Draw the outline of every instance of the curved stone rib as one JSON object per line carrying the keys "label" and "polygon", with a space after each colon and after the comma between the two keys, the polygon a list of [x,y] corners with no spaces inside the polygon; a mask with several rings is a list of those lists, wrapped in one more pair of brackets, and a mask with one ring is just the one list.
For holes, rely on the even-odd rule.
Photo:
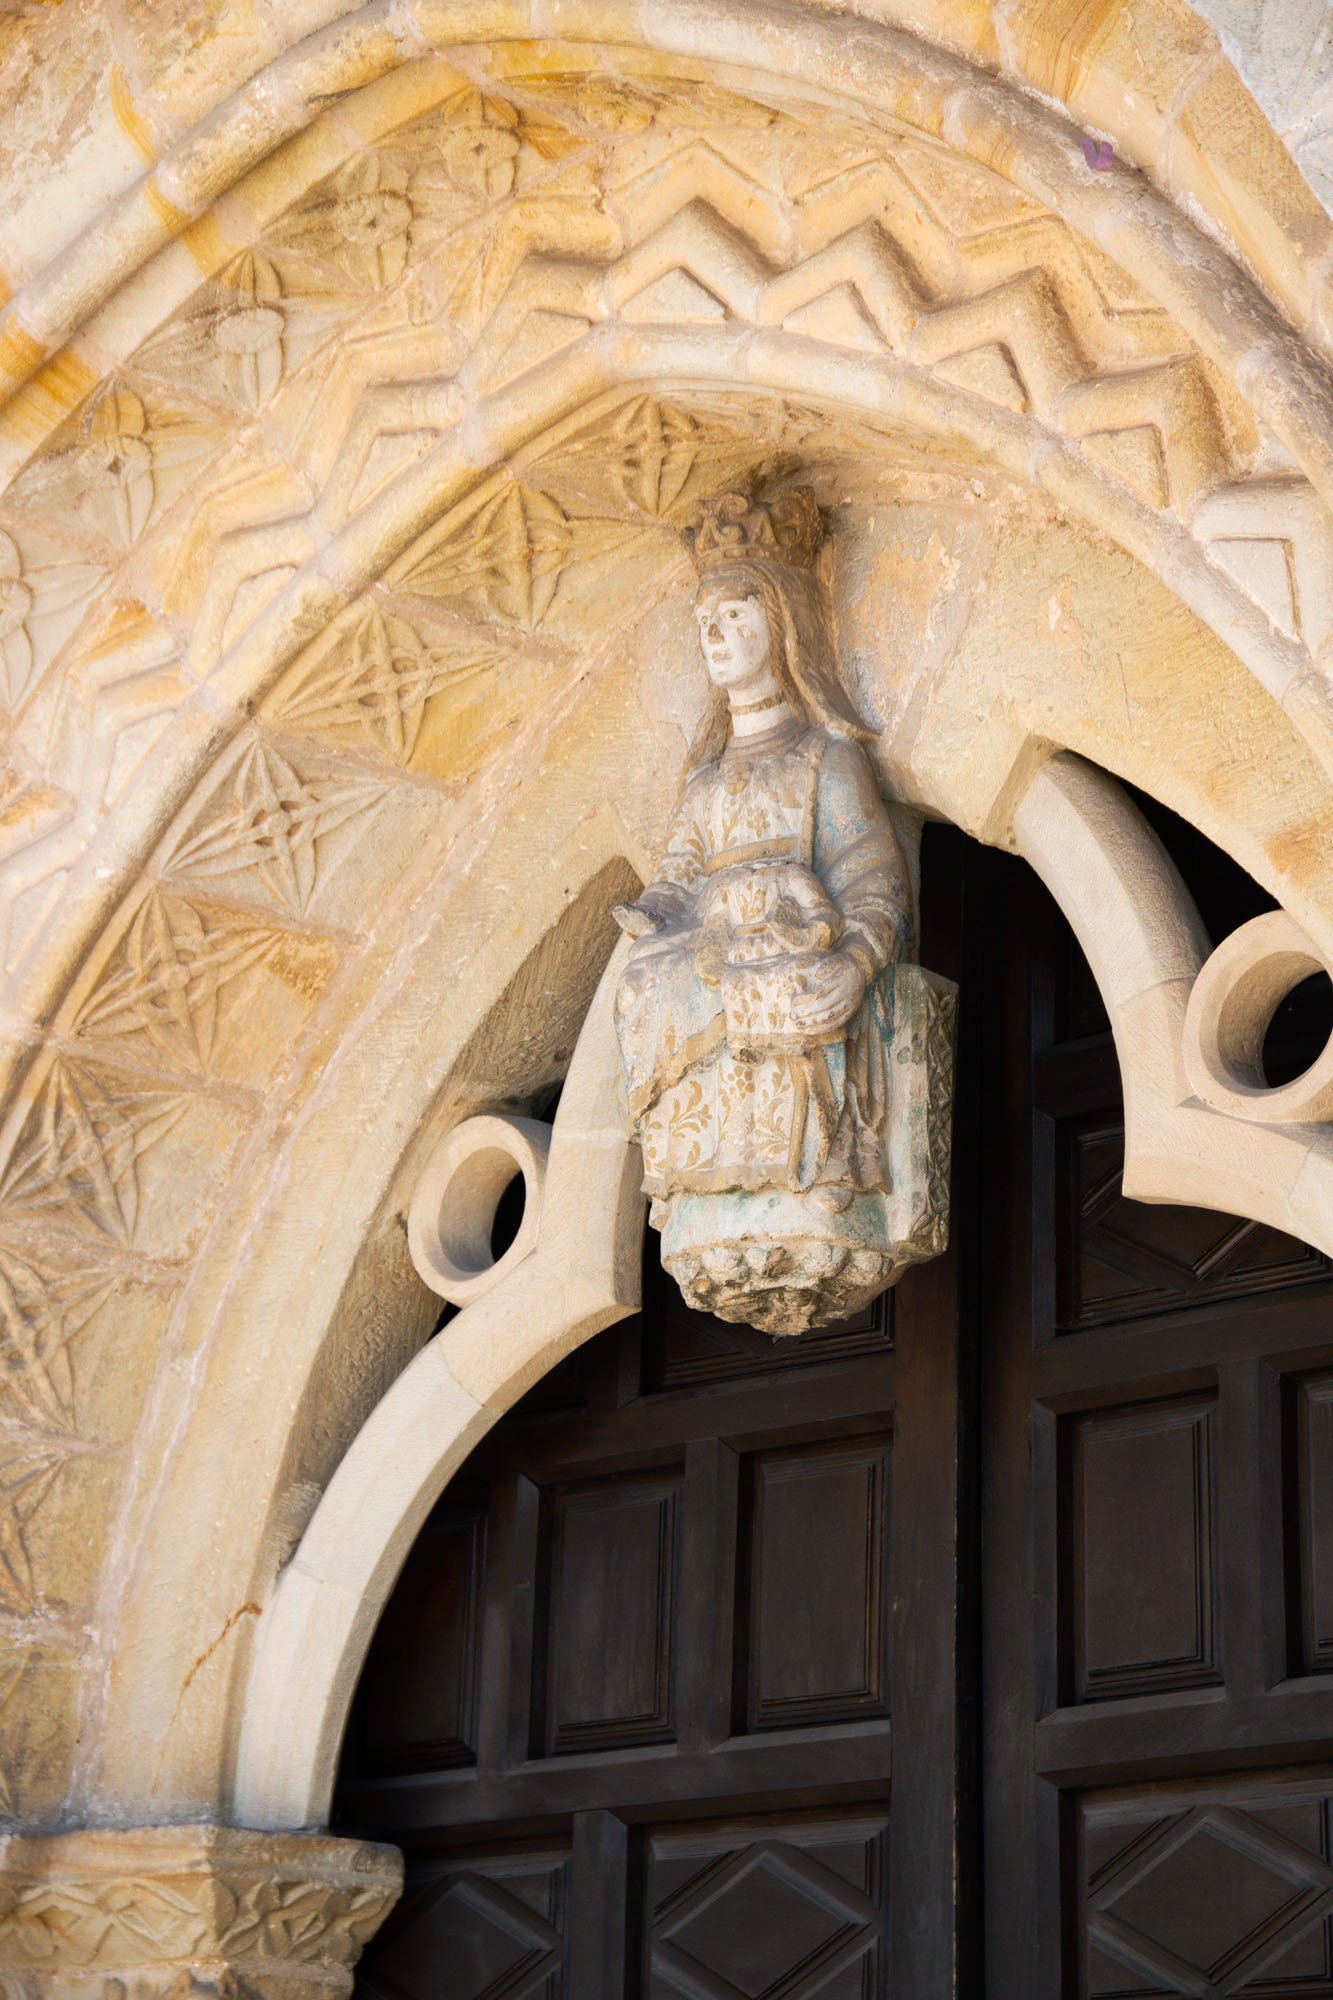
{"label": "curved stone rib", "polygon": [[1013,816],[1015,842],[1057,899],[1092,967],[1112,1024],[1125,1098],[1124,1194],[1134,1200],[1188,1203],[1253,1217],[1333,1254],[1333,1134],[1327,1126],[1258,1125],[1209,1108],[1194,1097],[1184,1064],[1184,1027],[1190,991],[1209,954],[1208,941],[1188,892],[1160,843],[1114,779],[1064,752],[1040,768]]}
{"label": "curved stone rib", "polygon": [[263,1615],[246,1696],[235,1782],[234,1811],[245,1825],[274,1829],[323,1823],[327,1815],[347,1710],[374,1627],[408,1549],[445,1484],[496,1418],[557,1362],[593,1334],[638,1309],[644,1205],[637,1148],[631,1145],[613,1014],[614,994],[628,947],[623,940],[613,954],[581,1030],[554,1125],[536,1247],[508,1276],[467,1307],[403,1370],[344,1455]]}

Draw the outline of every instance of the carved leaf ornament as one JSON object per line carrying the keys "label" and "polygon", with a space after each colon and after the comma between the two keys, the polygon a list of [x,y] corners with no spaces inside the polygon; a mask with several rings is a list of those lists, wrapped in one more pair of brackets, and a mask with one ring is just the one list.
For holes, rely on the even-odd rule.
{"label": "carved leaf ornament", "polygon": [[187,1103],[172,1089],[128,1087],[115,1096],[91,1070],[59,1058],[51,1066],[0,1182],[0,1208],[15,1214],[46,1216],[61,1212],[125,1247],[133,1241],[139,1208],[138,1159],[163,1140],[185,1114]]}
{"label": "carved leaf ornament", "polygon": [[187,901],[152,891],[135,917],[113,965],[75,1018],[76,1033],[91,1040],[145,1039],[164,1064],[203,1074],[210,1068],[220,992],[245,972],[273,958],[286,944],[285,932],[204,913]]}
{"label": "carved leaf ornament", "polygon": [[304,780],[275,749],[257,740],[244,749],[212,810],[171,849],[165,866],[172,875],[197,881],[252,870],[265,891],[285,909],[298,916],[307,910],[317,882],[320,841],[331,831],[373,810],[383,796],[381,787],[357,778]]}
{"label": "carved leaf ornament", "polygon": [[398,766],[410,763],[429,702],[446,687],[493,667],[498,657],[494,649],[461,644],[456,647],[429,644],[408,622],[373,607],[362,615],[317,668],[277,701],[273,712],[289,726],[335,737],[367,738]]}

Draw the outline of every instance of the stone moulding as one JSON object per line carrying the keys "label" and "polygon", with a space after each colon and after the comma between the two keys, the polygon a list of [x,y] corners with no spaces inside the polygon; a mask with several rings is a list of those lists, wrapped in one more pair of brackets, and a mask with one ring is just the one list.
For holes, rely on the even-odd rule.
{"label": "stone moulding", "polygon": [[638,1151],[628,1139],[624,1085],[613,1027],[613,1000],[627,952],[623,941],[613,953],[579,1035],[552,1130],[545,1182],[534,1202],[535,1247],[481,1288],[405,1368],[361,1428],[331,1481],[264,1615],[245,1700],[233,1792],[233,1809],[250,1823],[278,1826],[319,1824],[327,1817],[347,1709],[376,1623],[411,1543],[446,1484],[494,1421],[548,1370],[592,1335],[637,1310],[641,1299],[641,1256],[645,1208]]}
{"label": "stone moulding", "polygon": [[[352,435],[324,485],[321,459],[305,487],[283,487],[284,503],[314,510],[262,525],[251,514],[221,544],[203,614],[189,622],[188,676],[155,627],[88,667],[89,722],[36,795],[32,841],[23,842],[0,897],[24,898],[18,969],[7,999],[16,1099],[11,1134],[19,1177],[48,1172],[32,1134],[82,1130],[85,1152],[72,1154],[82,1206],[43,1195],[51,1213],[86,1233],[104,1220],[124,1236],[134,1223],[137,1159],[157,1128],[152,1121],[204,1103],[192,1071],[204,1063],[217,967],[243,954],[289,952],[297,920],[310,914],[315,851],[337,816],[364,807],[365,829],[388,795],[388,779],[359,777],[342,788],[255,749],[251,712],[313,635],[350,604],[349,623],[365,622],[364,607],[354,605],[418,532],[465,538],[471,522],[504,522],[513,464],[531,476],[555,427],[663,385],[723,386],[771,404],[788,392],[821,399],[821,404],[913,426],[1007,469],[1150,565],[1181,601],[1192,606],[1281,704],[1297,729],[1328,750],[1327,683],[1319,649],[1327,644],[1327,519],[1313,488],[1333,495],[1333,419],[1317,317],[1294,312],[1260,256],[1258,285],[1163,195],[1123,165],[1091,172],[1080,153],[1078,122],[1105,124],[1115,137],[1114,78],[1102,85],[1104,117],[1085,100],[1095,54],[1066,94],[1075,123],[985,72],[990,53],[974,46],[980,68],[924,38],[962,18],[946,5],[914,35],[812,8],[659,1],[651,10],[621,0],[570,0],[570,5],[455,4],[353,7],[336,26],[293,48],[166,156],[24,290],[1,322],[13,383],[21,383],[0,452],[7,466],[39,448],[50,429],[68,416],[83,371],[117,370],[138,351],[148,317],[170,313],[222,265],[205,270],[214,233],[200,226],[181,240],[187,221],[199,218],[242,176],[310,128],[304,161],[375,145],[362,86],[390,98],[395,68],[472,39],[499,48],[537,33],[567,35],[594,62],[598,39],[645,57],[745,68],[768,96],[787,96],[862,110],[883,132],[928,128],[970,162],[988,163],[1046,203],[1174,315],[1314,483],[1295,480],[1284,460],[1267,479],[1214,490],[1219,458],[1198,419],[1203,363],[1137,372],[1094,339],[1088,379],[1055,373],[1055,363],[1071,350],[1054,320],[1049,342],[1038,318],[1044,288],[1039,264],[986,287],[996,317],[979,318],[976,299],[931,294],[912,334],[898,339],[890,312],[893,273],[871,233],[820,228],[832,211],[782,195],[771,210],[736,200],[726,209],[717,168],[697,169],[684,154],[670,184],[683,196],[668,215],[664,198],[643,233],[614,254],[580,252],[581,236],[561,236],[501,290],[494,339],[473,349],[470,406],[456,380],[433,381],[419,396],[409,379],[376,385],[355,414],[363,440],[400,422],[422,442],[416,456],[354,512],[362,486]],[[300,1406],[313,1356],[333,1345],[323,1302],[338,1295],[328,1273],[365,1227],[359,1196],[330,1194],[331,1244],[310,1252],[302,1171],[266,1137],[232,1185],[263,1187],[274,1161],[299,1198],[278,1209],[270,1237],[247,1227],[252,1212],[239,1198],[216,1232],[176,1324],[200,1357],[209,1341],[207,1383],[195,1407],[170,1405],[171,1501],[150,1489],[168,1455],[166,1418],[138,1442],[95,1617],[98,1666],[78,1722],[73,1816],[209,1814],[224,1795],[235,1747],[231,1718],[235,1681],[247,1671],[252,1602],[266,1603],[278,1559],[290,1547],[282,1496],[286,1412]],[[169,1072],[185,1056],[191,1093],[136,1091],[121,1106],[97,1093],[68,1058],[75,1012],[59,1014],[71,981],[92,980],[91,959],[120,918],[107,916],[197,785],[195,811],[225,776],[235,796],[228,807],[254,860],[247,819],[266,791],[304,842],[295,848],[279,924],[186,929],[171,898],[157,896],[152,919],[130,935],[144,974],[132,990],[146,1020],[164,1038]],[[1180,1011],[1199,963],[1172,958],[1165,973],[1147,946],[1129,949],[1106,990],[1116,1016],[1130,1098],[1129,1192],[1212,1202],[1276,1220],[1326,1244],[1333,1205],[1323,1140],[1293,1128],[1268,1134],[1189,1102],[1178,1072]],[[1134,905],[1140,877],[1086,839],[1057,759],[1023,809],[1018,838],[1074,918],[1100,976],[1107,908]],[[437,1436],[460,1453],[503,1406],[522,1370],[538,1373],[574,1338],[577,1302],[542,1302],[529,1346],[463,1353],[461,1341],[431,1347]],[[154,460],[152,411],[127,390],[93,396],[87,433],[91,462],[120,461],[132,472],[110,524],[119,547],[135,530],[163,466]],[[357,1567],[315,1535],[279,1587],[289,1639],[300,1603],[329,1615],[339,1674],[355,1654],[390,1541],[366,1555],[371,1590],[351,1604],[338,1597]],[[6,674],[25,688],[46,591],[52,589],[41,558],[23,574],[0,546],[0,593],[14,629],[0,633]],[[403,1141],[367,1086],[338,1082],[337,1117],[364,1134],[355,1167],[368,1184]],[[318,1719],[317,1777],[284,1790],[289,1752],[279,1707],[269,1773],[285,1802],[275,1823],[307,1824],[337,1732],[336,1701]],[[560,356],[534,361],[519,341],[529,321],[550,327],[573,272],[591,278],[589,327]],[[1113,470],[1130,444],[1159,427],[1175,508],[1136,497],[1134,480]],[[659,266],[674,244],[697,262],[695,294],[734,280],[716,325],[677,309],[686,288]],[[328,1172],[340,1145],[332,1085],[291,1144]],[[140,1229],[154,1221],[156,1192],[210,1152],[187,1125],[170,1171],[146,1152]],[[366,675],[387,672],[414,690],[431,686],[431,651],[393,636],[388,669],[367,641]],[[427,1082],[422,1037],[403,1035],[401,1131],[412,1130],[433,1084]],[[206,1543],[217,1554],[205,1587],[192,1594],[201,1545],[182,1529],[181,1492],[198,1496]],[[304,1294],[288,1346],[274,1353],[272,1291]],[[240,1480],[234,1470],[253,1438],[245,1400],[252,1382],[262,1379],[268,1424]],[[119,1179],[108,1196],[82,1169],[111,1130]],[[400,763],[416,723],[407,698],[378,726]],[[269,281],[250,270],[250,331],[273,326]],[[152,992],[166,986],[193,1006],[195,1021],[164,1024]],[[254,350],[248,398],[261,398],[278,362],[272,347]],[[312,1258],[299,1288],[284,1278],[287,1245]],[[261,232],[281,207],[282,172],[266,176],[276,208],[249,212]],[[1009,789],[982,837],[1008,840]],[[291,728],[299,711],[288,686],[268,713]],[[201,852],[195,819],[162,852]],[[880,299],[880,319],[856,321],[851,292]],[[515,1298],[529,1301],[537,1260],[514,1272]],[[620,1292],[588,1302],[583,1323],[619,1308]],[[684,196],[709,222],[685,242]],[[111,785],[111,765],[121,771],[152,741],[123,791]],[[350,1005],[331,1028],[343,1050],[353,1043]],[[331,0],[299,9],[300,23],[322,27]],[[1165,114],[1168,125],[1191,92],[1184,74]],[[1322,951],[1329,936],[1292,903]],[[784,250],[780,224],[810,225]],[[1107,904],[1098,890],[1109,873],[1122,901]],[[1202,439],[1193,483],[1177,477],[1195,463],[1189,439]],[[1311,274],[1321,267],[1312,238],[1301,253]],[[213,1506],[210,1478],[237,1488]],[[327,1628],[312,1622],[304,1642],[314,1652]],[[1007,319],[993,295],[1015,282]],[[528,619],[542,615],[533,592],[521,593]],[[21,1811],[62,1809],[53,1793]],[[294,1701],[301,1677],[269,1694]],[[1015,407],[1029,374],[1033,410]],[[293,1770],[309,1747],[305,1736],[290,1749]],[[467,1322],[471,1330],[498,1324],[480,1313]],[[216,239],[232,254],[220,209]],[[265,1523],[283,1525],[260,1547]],[[88,581],[81,573],[65,579],[71,591]],[[202,1200],[189,1204],[192,1217],[205,1212]]]}
{"label": "stone moulding", "polygon": [[[1285,1091],[1258,1093],[1259,1104],[1234,1096],[1224,1109],[1203,1100],[1192,1080],[1187,1018],[1193,992],[1210,962],[1206,934],[1188,891],[1162,846],[1118,784],[1082,760],[1064,752],[1039,770],[1014,815],[1015,844],[1059,902],[1091,966],[1111,1022],[1125,1097],[1124,1195],[1141,1201],[1192,1204],[1250,1216],[1333,1255],[1333,1132],[1327,1123],[1261,1123],[1266,1110],[1283,1111]],[[1233,955],[1222,946],[1212,980],[1205,978],[1204,1000]],[[1258,921],[1265,928],[1281,917],[1289,952],[1295,928],[1282,912]],[[1319,965],[1306,939],[1295,933],[1310,956],[1301,969]],[[1240,951],[1248,942],[1249,925],[1235,935]],[[1264,1094],[1279,1101],[1265,1108]]]}
{"label": "stone moulding", "polygon": [[1279,1004],[1308,976],[1328,972],[1327,962],[1286,911],[1277,909],[1252,920],[1225,939],[1202,968],[1189,998],[1184,1025],[1184,1063],[1191,1084],[1200,1102],[1235,1118],[1269,1124],[1326,1124],[1333,1113],[1333,1042],[1328,1045],[1302,1075],[1282,1086],[1270,1086],[1264,1071],[1263,1048],[1268,1029]]}
{"label": "stone moulding", "polygon": [[303,1994],[338,2000],[352,1989],[351,1967],[402,1891],[402,1861],[395,1848],[314,1834],[270,1833],[208,1824],[80,1831],[47,1836],[12,1835],[0,1840],[0,1973],[9,1994],[44,2000],[152,1995],[166,1991],[256,1992],[268,1996]]}
{"label": "stone moulding", "polygon": [[[551,1129],[537,1120],[483,1114],[451,1129],[431,1156],[414,1193],[408,1219],[409,1248],[419,1276],[438,1295],[459,1307],[485,1294],[529,1254],[537,1239]],[[517,1174],[524,1180],[524,1210],[512,1242],[499,1259],[491,1253],[491,1235],[500,1198]]]}

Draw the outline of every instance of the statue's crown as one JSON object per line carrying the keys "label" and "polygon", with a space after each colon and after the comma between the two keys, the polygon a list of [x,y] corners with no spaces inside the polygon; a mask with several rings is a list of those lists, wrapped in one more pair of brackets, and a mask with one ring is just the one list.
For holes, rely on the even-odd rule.
{"label": "statue's crown", "polygon": [[684,536],[699,574],[739,560],[778,560],[797,568],[812,566],[823,538],[823,520],[811,489],[796,488],[764,501],[738,491],[727,492],[701,505]]}

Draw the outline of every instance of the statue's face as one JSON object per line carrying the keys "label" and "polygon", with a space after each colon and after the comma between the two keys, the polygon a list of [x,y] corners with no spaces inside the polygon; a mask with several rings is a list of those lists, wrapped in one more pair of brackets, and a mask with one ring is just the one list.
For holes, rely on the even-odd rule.
{"label": "statue's face", "polygon": [[771,633],[766,607],[759,596],[735,597],[703,595],[696,604],[701,650],[713,683],[734,696],[768,679]]}

